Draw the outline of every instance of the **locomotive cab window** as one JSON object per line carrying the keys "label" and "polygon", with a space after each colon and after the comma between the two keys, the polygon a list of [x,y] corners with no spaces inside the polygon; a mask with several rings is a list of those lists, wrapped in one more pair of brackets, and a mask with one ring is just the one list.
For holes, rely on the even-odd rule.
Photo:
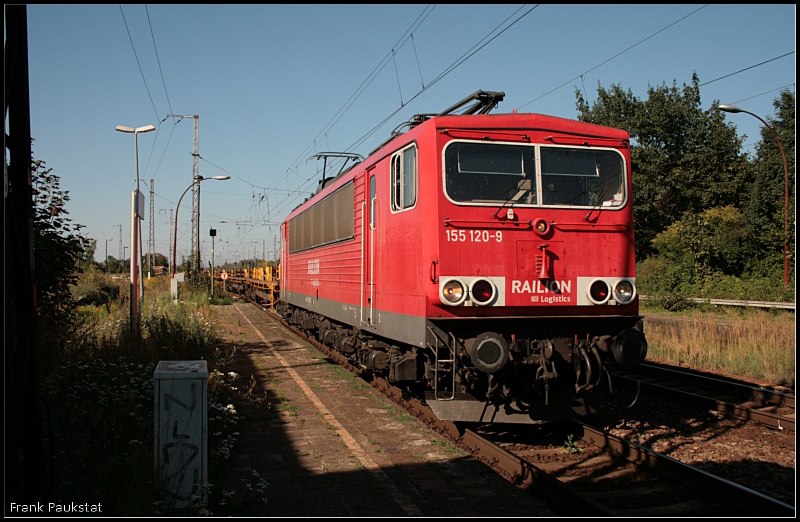
{"label": "locomotive cab window", "polygon": [[547,205],[563,205],[587,207],[601,206],[608,207],[621,206],[624,200],[624,173],[623,160],[620,154],[612,150],[604,150],[558,147],[541,147],[542,183],[542,204]]}
{"label": "locomotive cab window", "polygon": [[391,208],[392,212],[397,212],[409,209],[415,207],[417,196],[417,152],[416,145],[411,145],[392,156],[391,165]]}
{"label": "locomotive cab window", "polygon": [[508,202],[516,204],[536,204],[535,180],[535,148],[530,146],[505,145],[462,142],[451,142],[444,151],[446,193],[451,199],[459,203],[471,203],[502,204]]}

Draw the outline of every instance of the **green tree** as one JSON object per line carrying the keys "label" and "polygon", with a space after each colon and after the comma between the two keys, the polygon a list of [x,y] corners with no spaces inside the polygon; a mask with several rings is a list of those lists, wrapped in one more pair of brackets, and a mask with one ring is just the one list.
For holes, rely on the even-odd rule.
{"label": "green tree", "polygon": [[169,267],[169,262],[168,258],[164,255],[159,253],[155,253],[154,256],[154,265],[157,266]]}
{"label": "green tree", "polygon": [[[785,219],[785,184],[786,172],[784,168],[783,156],[772,132],[767,127],[761,127],[761,141],[756,145],[755,170],[755,179],[750,198],[744,212],[748,229],[755,242],[755,250],[752,262],[748,264],[747,270],[754,275],[765,276],[783,274],[784,223]],[[790,265],[794,266],[796,248],[794,231],[795,197],[795,159],[795,95],[789,91],[783,91],[773,102],[775,109],[775,118],[767,118],[768,122],[778,136],[783,147],[788,166],[789,184],[789,212],[788,235]]]}
{"label": "green tree", "polygon": [[39,330],[39,339],[43,346],[60,346],[59,339],[69,326],[74,313],[74,307],[69,287],[77,282],[77,275],[81,271],[80,264],[87,259],[87,253],[91,248],[91,240],[80,235],[81,225],[73,224],[67,216],[66,204],[69,200],[68,192],[60,190],[60,178],[40,160],[33,160],[31,169],[34,204],[33,240],[36,269],[37,306],[39,316],[47,327]]}
{"label": "green tree", "polygon": [[104,270],[104,264],[96,262],[94,259],[97,245],[97,240],[89,238],[84,241],[85,249],[78,261],[78,266],[83,272],[96,271],[100,271]]}
{"label": "green tree", "polygon": [[632,176],[637,259],[641,260],[654,252],[652,241],[660,233],[688,212],[698,214],[709,208],[731,205],[739,209],[744,205],[743,194],[748,194],[752,181],[752,171],[745,156],[740,153],[742,141],[733,126],[726,123],[716,101],[707,112],[701,108],[699,77],[694,73],[690,84],[679,89],[674,81],[671,87],[664,85],[649,87],[645,101],[614,84],[608,90],[599,85],[597,100],[590,106],[576,89],[576,106],[579,120],[627,130],[631,137]]}
{"label": "green tree", "polygon": [[738,276],[742,271],[747,258],[746,254],[748,239],[743,214],[733,206],[711,208],[698,214],[685,214],[683,218],[669,226],[653,240],[653,246],[661,256],[669,260],[672,264],[691,268],[684,282],[698,283],[701,287],[704,279],[715,273]]}
{"label": "green tree", "polygon": [[123,266],[122,262],[110,254],[108,257],[108,273],[119,273],[123,272]]}

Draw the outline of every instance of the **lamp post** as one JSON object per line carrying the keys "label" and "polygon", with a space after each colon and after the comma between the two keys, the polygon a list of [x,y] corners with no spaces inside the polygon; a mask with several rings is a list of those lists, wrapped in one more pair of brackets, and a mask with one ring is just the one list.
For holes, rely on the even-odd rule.
{"label": "lamp post", "polygon": [[108,272],[108,243],[109,241],[113,241],[113,237],[105,240],[105,268],[107,274]]}
{"label": "lamp post", "polygon": [[780,151],[782,155],[785,173],[785,205],[784,228],[784,286],[788,288],[788,218],[789,196],[789,181],[788,166],[784,150],[776,132],[766,121],[757,115],[751,112],[732,105],[723,104],[718,106],[722,112],[736,113],[743,112],[755,117],[765,125],[770,131],[778,144]]}
{"label": "lamp post", "polygon": [[155,130],[155,126],[149,125],[137,128],[132,128],[119,125],[115,129],[121,132],[134,134],[135,140],[136,182],[136,190],[132,192],[131,207],[131,249],[132,253],[131,257],[130,276],[130,333],[135,335],[137,327],[137,315],[138,297],[137,292],[136,279],[139,261],[137,248],[138,244],[139,224],[137,217],[143,219],[144,215],[144,199],[139,190],[138,134],[149,132]]}
{"label": "lamp post", "polygon": [[175,276],[176,257],[177,233],[178,211],[182,199],[193,186],[205,180],[211,179],[220,180],[226,180],[230,179],[230,176],[224,175],[207,178],[197,175],[194,182],[186,189],[179,199],[175,212],[175,223],[173,249],[173,258],[175,262],[173,262],[172,276],[173,280]]}
{"label": "lamp post", "polygon": [[213,300],[214,294],[214,242],[216,234],[216,230],[212,228],[210,231],[210,235],[212,239],[212,248],[211,271],[211,297]]}

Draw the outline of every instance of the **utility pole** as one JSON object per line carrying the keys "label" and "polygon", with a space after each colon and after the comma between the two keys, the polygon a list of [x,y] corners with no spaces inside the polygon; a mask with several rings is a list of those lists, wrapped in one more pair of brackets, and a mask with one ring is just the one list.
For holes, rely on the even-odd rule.
{"label": "utility pole", "polygon": [[122,225],[120,224],[115,226],[119,227],[120,237],[119,256],[120,262],[121,264],[124,258],[123,243],[122,237],[123,239],[122,230]]}
{"label": "utility pole", "polygon": [[212,239],[212,249],[211,272],[211,297],[213,300],[214,294],[214,242],[216,234],[216,229],[210,229],[210,235]]}
{"label": "utility pole", "polygon": [[154,226],[154,181],[152,178],[150,181],[150,232],[148,246],[148,280],[152,271],[153,259],[155,251]]}
{"label": "utility pole", "polygon": [[[173,234],[174,221],[173,214],[173,209],[170,209],[170,240],[169,245],[172,246],[174,241]],[[172,255],[173,249],[169,247],[169,256],[170,260],[169,265],[169,273],[171,274],[173,273],[173,269],[176,265],[176,261]]]}
{"label": "utility pole", "polygon": [[189,265],[195,271],[201,270],[199,245],[200,241],[199,224],[200,226],[199,210],[200,184],[194,182],[199,176],[199,115],[180,115],[168,114],[167,117],[188,118],[193,118],[194,122],[193,159],[192,188],[193,200],[191,254]]}

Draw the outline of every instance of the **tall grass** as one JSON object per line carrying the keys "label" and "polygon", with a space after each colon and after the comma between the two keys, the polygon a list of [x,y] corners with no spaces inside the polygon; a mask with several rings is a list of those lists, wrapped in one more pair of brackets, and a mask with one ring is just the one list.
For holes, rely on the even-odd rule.
{"label": "tall grass", "polygon": [[795,387],[795,317],[793,313],[773,312],[759,310],[737,311],[722,316],[699,312],[681,316],[675,321],[650,321],[646,323],[646,334],[649,346],[648,358],[662,359],[677,364],[683,364],[698,368],[718,371],[739,377],[766,381],[791,387]]}
{"label": "tall grass", "polygon": [[[160,360],[207,360],[210,374],[208,405],[209,456],[210,473],[219,473],[236,439],[234,433],[239,418],[231,401],[233,377],[224,373],[226,357],[214,324],[214,312],[201,292],[186,295],[184,302],[174,306],[169,295],[169,280],[165,278],[146,280],[136,336],[130,333],[128,282],[90,273],[83,276],[73,290],[76,306],[73,326],[60,346],[50,348],[51,359],[42,386],[47,461],[46,477],[51,489],[51,501],[102,504],[102,514],[109,516],[147,516],[161,513],[163,497],[154,481],[153,373]],[[46,327],[46,318],[40,318],[41,327]],[[208,506],[203,506],[202,514],[209,514]],[[218,492],[209,498],[222,498]]]}

